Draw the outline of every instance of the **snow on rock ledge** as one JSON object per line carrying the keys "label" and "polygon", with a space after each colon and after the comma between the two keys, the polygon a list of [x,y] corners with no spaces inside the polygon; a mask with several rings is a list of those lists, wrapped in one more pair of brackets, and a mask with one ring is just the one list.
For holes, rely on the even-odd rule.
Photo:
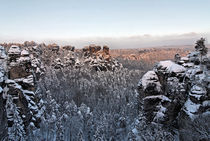
{"label": "snow on rock ledge", "polygon": [[138,86],[142,86],[144,91],[145,90],[149,87],[152,86],[153,86],[153,88],[159,92],[161,91],[161,85],[158,79],[158,78],[157,74],[153,71],[148,71],[142,78],[139,83]]}
{"label": "snow on rock ledge", "polygon": [[174,62],[169,60],[165,61],[161,61],[156,65],[152,71],[148,71],[142,78],[139,82],[138,87],[138,92],[139,92],[143,110],[145,114],[146,119],[150,122],[157,122],[166,124],[171,123],[175,120],[179,118],[179,120],[188,118],[193,119],[201,114],[205,113],[209,113],[210,105],[209,103],[210,95],[208,94],[210,90],[210,81],[209,77],[210,71],[206,65],[207,63],[199,64],[199,57],[198,53],[191,53],[186,57],[181,57],[180,61]]}
{"label": "snow on rock ledge", "polygon": [[157,69],[160,70],[165,71],[165,73],[182,73],[186,71],[186,69],[182,66],[175,63],[169,60],[165,61],[159,61],[161,62],[157,65]]}

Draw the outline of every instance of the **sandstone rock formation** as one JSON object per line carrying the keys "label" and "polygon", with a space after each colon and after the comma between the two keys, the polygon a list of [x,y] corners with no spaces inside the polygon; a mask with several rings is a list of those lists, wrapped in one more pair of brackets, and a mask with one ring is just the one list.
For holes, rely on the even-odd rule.
{"label": "sandstone rock formation", "polygon": [[[34,128],[39,127],[40,117],[41,116],[40,109],[41,108],[39,104],[41,100],[37,95],[38,86],[37,85],[37,76],[40,72],[36,71],[41,69],[41,64],[37,64],[33,61],[39,58],[34,57],[32,51],[30,55],[28,48],[30,48],[29,43],[25,43],[23,48],[15,45],[11,46],[8,51],[8,55],[7,57],[3,47],[0,47],[1,51],[0,54],[1,62],[0,71],[1,69],[0,76],[0,95],[1,93],[0,99],[3,104],[6,104],[2,107],[5,107],[4,112],[1,114],[6,114],[6,119],[1,119],[1,121],[6,121],[8,130],[1,133],[4,134],[4,139],[14,140],[14,135],[16,140],[22,140],[27,131],[25,130],[29,127]],[[5,133],[8,131],[8,137]]]}
{"label": "sandstone rock formation", "polygon": [[76,47],[72,46],[66,45],[68,46],[63,46],[62,49],[74,52],[75,48]]}
{"label": "sandstone rock formation", "polygon": [[102,71],[113,70],[122,67],[122,66],[118,61],[111,57],[111,56],[109,53],[109,48],[106,46],[105,45],[102,50],[101,47],[93,44],[92,44],[88,46],[86,46],[81,50],[83,51],[76,52],[74,47],[72,46],[65,46],[61,48],[63,49],[59,51],[53,56],[52,57],[52,66],[56,69],[61,69],[65,67],[77,67],[75,68],[87,67],[95,71]]}
{"label": "sandstone rock formation", "polygon": [[167,125],[173,124],[179,119],[178,121],[180,124],[184,122],[185,119],[189,120],[190,119],[192,120],[201,115],[209,115],[210,101],[209,102],[210,96],[209,92],[210,84],[210,70],[207,66],[210,62],[210,58],[204,57],[203,60],[198,60],[199,52],[192,52],[186,57],[179,57],[177,54],[175,57],[177,62],[167,61],[162,61],[157,64],[152,71],[147,72],[140,81],[138,85],[138,89],[140,94],[140,98],[142,102],[142,106],[147,120],[150,122],[163,123]]}
{"label": "sandstone rock formation", "polygon": [[112,58],[109,52],[109,47],[107,46],[103,46],[103,50],[102,51],[100,46],[92,45],[91,45],[83,48],[83,53],[85,60],[84,59],[84,64],[86,64],[92,67],[94,70],[99,71],[113,70],[119,68],[123,66],[119,63],[119,62]]}
{"label": "sandstone rock formation", "polygon": [[48,48],[52,50],[52,52],[57,53],[58,53],[58,52],[60,48],[60,46],[58,46],[58,45],[54,43],[55,44],[50,44],[49,43]]}

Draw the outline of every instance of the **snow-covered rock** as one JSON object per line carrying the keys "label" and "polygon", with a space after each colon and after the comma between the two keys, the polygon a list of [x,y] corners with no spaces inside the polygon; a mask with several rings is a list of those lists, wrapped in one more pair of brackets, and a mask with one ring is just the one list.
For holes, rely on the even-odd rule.
{"label": "snow-covered rock", "polygon": [[186,57],[182,57],[175,62],[169,60],[167,61],[161,61],[154,67],[153,71],[149,71],[143,76],[138,85],[139,86],[138,90],[142,101],[143,110],[148,121],[153,122],[166,123],[170,123],[177,119],[183,120],[187,118],[193,119],[201,114],[209,112],[209,105],[208,100],[210,99],[209,90],[210,77],[209,76],[210,72],[207,67],[206,67],[208,63],[199,64],[198,60],[200,56],[198,52],[192,52]]}
{"label": "snow-covered rock", "polygon": [[[0,95],[1,94],[0,100],[4,100],[3,104],[6,103],[4,112],[5,110],[7,117],[8,124],[7,122],[8,128],[8,136],[9,140],[25,140],[26,131],[29,126],[33,121],[34,127],[38,127],[40,121],[40,117],[35,116],[38,114],[40,107],[38,103],[39,99],[35,94],[37,87],[34,86],[37,80],[37,76],[36,69],[40,67],[40,62],[33,60],[38,60],[35,52],[30,52],[25,49],[30,49],[30,47],[21,45],[20,46],[12,45],[8,51],[8,58],[6,55],[4,48],[0,47]],[[30,53],[32,57],[31,59]],[[2,136],[1,134],[0,132],[0,136]]]}
{"label": "snow-covered rock", "polygon": [[[145,90],[149,87],[150,90],[151,88],[158,91],[159,93],[161,90],[161,85],[159,81],[159,79],[157,75],[154,71],[148,71],[142,78],[139,83],[138,86],[142,86],[144,91]],[[154,87],[151,87],[152,86]]]}
{"label": "snow-covered rock", "polygon": [[22,50],[21,52],[21,56],[29,56],[29,52],[26,50]]}
{"label": "snow-covered rock", "polygon": [[10,55],[20,55],[21,52],[20,47],[16,46],[17,45],[12,45],[9,50],[8,53]]}
{"label": "snow-covered rock", "polygon": [[175,63],[169,60],[167,61],[160,61],[160,63],[158,63],[157,68],[158,71],[163,71],[163,72],[168,74],[169,72],[169,74],[176,73],[174,74],[181,73],[185,72],[186,69],[182,66]]}

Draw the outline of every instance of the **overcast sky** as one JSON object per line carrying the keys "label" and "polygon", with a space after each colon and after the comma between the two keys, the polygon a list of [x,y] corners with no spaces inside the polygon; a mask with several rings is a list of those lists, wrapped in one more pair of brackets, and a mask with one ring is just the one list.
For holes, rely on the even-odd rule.
{"label": "overcast sky", "polygon": [[[135,42],[140,42],[137,44],[149,44],[151,43],[145,43],[145,40],[157,40],[150,45],[152,45],[164,39],[173,40],[179,36],[183,39],[188,38],[185,43],[184,39],[180,43],[187,44],[191,38],[192,39],[196,37],[203,36],[209,38],[210,26],[210,19],[209,15],[210,11],[210,0],[0,0],[0,41],[21,41],[26,40],[49,41],[55,40],[64,43],[76,43],[81,40],[84,44],[90,42],[95,42],[102,43],[104,39],[114,40],[114,44],[117,44],[122,39],[129,41],[131,41],[126,39],[135,39]],[[188,35],[186,37],[182,35]]]}

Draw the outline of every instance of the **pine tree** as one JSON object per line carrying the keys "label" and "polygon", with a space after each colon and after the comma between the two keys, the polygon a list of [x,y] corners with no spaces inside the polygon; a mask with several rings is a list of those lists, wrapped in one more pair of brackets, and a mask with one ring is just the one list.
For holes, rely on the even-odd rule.
{"label": "pine tree", "polygon": [[206,48],[204,41],[205,43],[205,39],[203,38],[199,39],[201,40],[197,40],[196,45],[195,47],[196,51],[200,52],[201,60],[199,61],[202,61],[202,56],[205,56],[207,54],[208,50],[207,46]]}

